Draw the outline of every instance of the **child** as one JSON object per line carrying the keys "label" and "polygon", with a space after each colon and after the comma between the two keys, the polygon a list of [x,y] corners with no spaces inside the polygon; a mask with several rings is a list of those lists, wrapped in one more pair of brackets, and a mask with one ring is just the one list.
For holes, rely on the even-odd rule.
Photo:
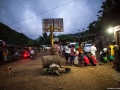
{"label": "child", "polygon": [[84,58],[82,53],[79,58],[79,66],[84,67]]}

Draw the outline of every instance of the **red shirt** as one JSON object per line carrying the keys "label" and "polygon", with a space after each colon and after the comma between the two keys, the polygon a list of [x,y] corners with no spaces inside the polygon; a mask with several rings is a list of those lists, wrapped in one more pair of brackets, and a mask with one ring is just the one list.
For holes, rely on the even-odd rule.
{"label": "red shirt", "polygon": [[84,61],[87,65],[88,64],[90,63],[88,58],[86,57],[88,56],[84,56]]}
{"label": "red shirt", "polygon": [[97,62],[96,58],[92,55],[91,56],[92,61],[93,59],[94,64],[97,64]]}

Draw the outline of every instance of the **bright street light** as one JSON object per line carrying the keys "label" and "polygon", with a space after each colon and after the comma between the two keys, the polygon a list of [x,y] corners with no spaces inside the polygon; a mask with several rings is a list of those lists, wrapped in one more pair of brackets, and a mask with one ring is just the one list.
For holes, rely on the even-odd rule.
{"label": "bright street light", "polygon": [[113,33],[114,32],[113,28],[109,28],[108,31],[109,33]]}

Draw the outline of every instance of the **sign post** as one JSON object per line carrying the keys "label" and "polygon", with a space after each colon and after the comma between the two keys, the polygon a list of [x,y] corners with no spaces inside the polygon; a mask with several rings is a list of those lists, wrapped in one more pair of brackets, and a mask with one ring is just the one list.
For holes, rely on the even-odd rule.
{"label": "sign post", "polygon": [[51,46],[54,46],[53,33],[54,32],[63,32],[63,19],[61,18],[55,18],[51,19],[44,19],[42,20],[43,28],[43,32],[50,32],[50,38]]}
{"label": "sign post", "polygon": [[55,45],[54,44],[53,37],[53,27],[54,26],[50,25],[50,38],[51,46]]}
{"label": "sign post", "polygon": [[50,55],[42,57],[43,61],[42,59],[43,63],[42,61],[43,65],[43,68],[48,67],[49,67],[49,65],[53,64],[53,62],[61,66],[60,57],[57,51],[56,52],[56,48],[54,46],[53,32],[62,32],[63,30],[63,19],[61,18],[54,18],[52,19],[44,19],[42,20],[43,28],[43,32],[50,32],[50,45],[51,43],[50,51]]}

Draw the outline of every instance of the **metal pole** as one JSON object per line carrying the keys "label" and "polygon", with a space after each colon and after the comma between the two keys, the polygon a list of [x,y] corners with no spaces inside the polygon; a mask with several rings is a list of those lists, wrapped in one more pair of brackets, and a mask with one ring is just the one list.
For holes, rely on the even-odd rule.
{"label": "metal pole", "polygon": [[54,18],[52,21],[53,25],[52,26],[52,47],[54,44],[53,36],[54,28]]}
{"label": "metal pole", "polygon": [[51,46],[55,45],[54,44],[53,39],[53,27],[54,26],[50,25],[50,38]]}

